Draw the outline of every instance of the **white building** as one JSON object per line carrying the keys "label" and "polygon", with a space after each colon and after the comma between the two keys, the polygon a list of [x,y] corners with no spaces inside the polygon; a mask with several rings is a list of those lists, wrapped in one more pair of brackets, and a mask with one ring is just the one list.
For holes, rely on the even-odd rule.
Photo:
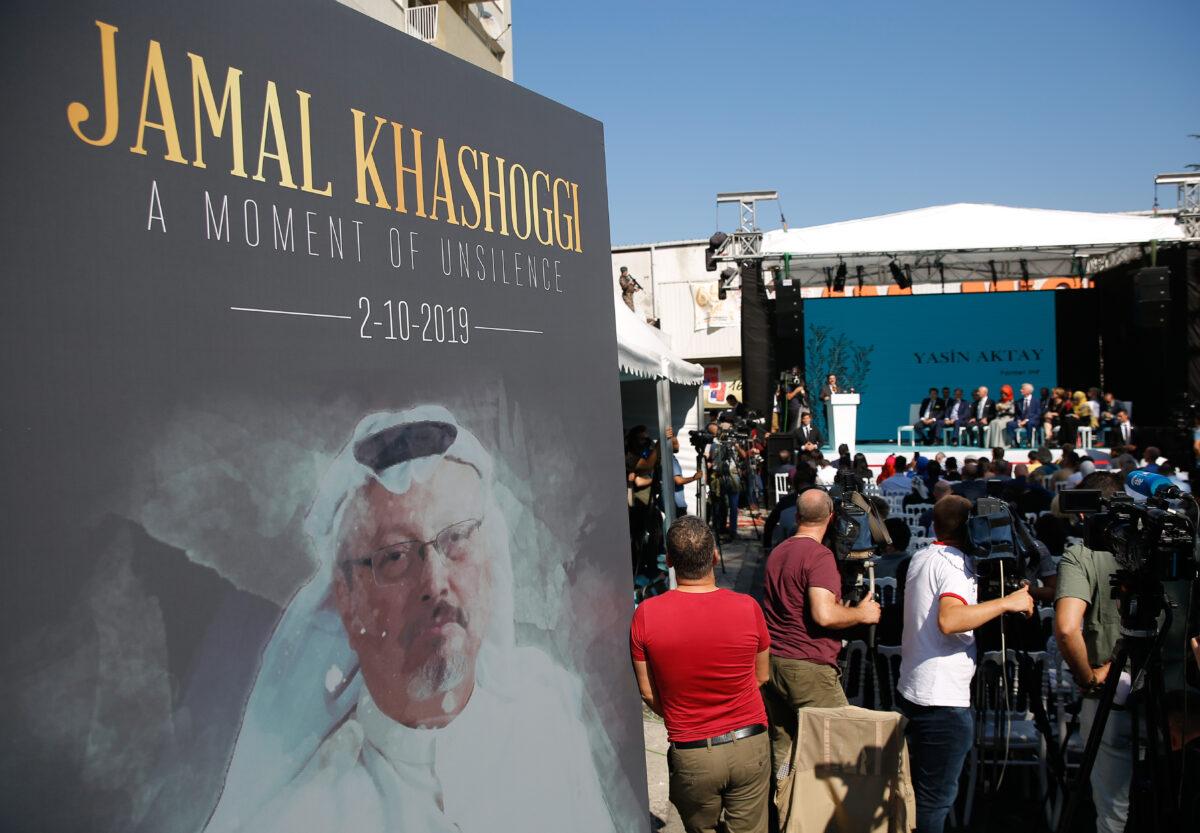
{"label": "white building", "polygon": [[489,0],[485,2],[467,2],[463,0],[337,0],[345,5],[509,80],[513,79],[512,0]]}
{"label": "white building", "polygon": [[635,311],[647,321],[657,321],[671,348],[689,361],[705,366],[711,383],[702,388],[708,407],[724,407],[724,397],[731,393],[742,399],[741,377],[740,290],[731,289],[723,302],[718,296],[717,282],[718,272],[705,270],[706,240],[685,240],[646,244],[615,246],[612,250],[612,277],[614,292],[620,296],[618,281],[620,267],[625,266],[644,289],[634,295]]}

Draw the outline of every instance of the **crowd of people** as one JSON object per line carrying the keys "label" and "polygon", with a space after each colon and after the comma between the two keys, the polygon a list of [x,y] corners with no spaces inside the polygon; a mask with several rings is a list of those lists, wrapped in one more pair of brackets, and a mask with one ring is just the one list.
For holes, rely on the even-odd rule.
{"label": "crowd of people", "polygon": [[[792,488],[779,498],[763,530],[766,561],[762,601],[717,588],[713,566],[719,554],[710,528],[692,516],[677,520],[666,536],[667,561],[675,568],[679,589],[639,605],[631,629],[631,648],[638,684],[646,705],[664,717],[669,737],[670,794],[688,831],[713,831],[721,818],[727,831],[766,831],[777,827],[770,796],[783,788],[797,753],[797,720],[803,709],[847,706],[838,664],[845,644],[863,626],[874,625],[880,644],[900,646],[901,662],[895,686],[897,709],[903,713],[918,831],[943,833],[978,723],[972,693],[978,651],[993,648],[1001,617],[1009,613],[1008,647],[1047,650],[1046,633],[1035,613],[1039,606],[1054,610],[1052,645],[1068,666],[1081,700],[1079,733],[1086,738],[1096,717],[1099,689],[1110,672],[1120,621],[1109,583],[1117,565],[1113,555],[1083,544],[1083,517],[1060,509],[1060,495],[1067,489],[1096,490],[1107,497],[1123,492],[1126,474],[1138,469],[1163,475],[1185,493],[1190,485],[1156,449],[1117,444],[1108,460],[1093,458],[1065,442],[1055,451],[1045,443],[1010,460],[1003,445],[965,457],[891,455],[877,475],[861,455],[825,460],[818,446],[782,453],[775,464],[787,474]],[[832,551],[829,530],[835,515],[828,484],[853,476],[886,531],[880,546],[875,575],[896,578],[895,600],[882,607],[871,593],[849,605],[846,580]],[[974,502],[984,496],[1001,497],[1028,523],[1036,544],[1018,589],[985,596],[969,541],[968,522]],[[1098,830],[1123,830],[1129,810],[1131,718],[1126,708],[1111,713],[1090,779]],[[1200,734],[1173,711],[1171,728],[1181,745]],[[898,503],[923,508],[916,525],[889,510]],[[933,539],[909,550],[914,533]],[[1191,644],[1200,664],[1200,645]]]}
{"label": "crowd of people", "polygon": [[1097,387],[1071,392],[1061,387],[1037,389],[1027,382],[1020,385],[1018,394],[1007,384],[1001,385],[999,399],[994,398],[986,386],[976,387],[968,401],[962,388],[931,388],[921,402],[913,429],[916,441],[925,445],[944,444],[984,447],[1008,447],[1043,444],[1052,448],[1067,445],[1078,447],[1081,428],[1092,429],[1092,443],[1104,446],[1132,444],[1134,429],[1130,417],[1131,404],[1117,399],[1111,391],[1102,393]]}

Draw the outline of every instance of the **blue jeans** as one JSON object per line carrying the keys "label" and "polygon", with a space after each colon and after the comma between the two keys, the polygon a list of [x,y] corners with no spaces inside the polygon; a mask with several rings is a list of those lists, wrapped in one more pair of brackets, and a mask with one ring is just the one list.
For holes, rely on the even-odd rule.
{"label": "blue jeans", "polygon": [[738,526],[737,527],[740,494],[736,492],[730,492],[727,496],[729,511],[728,523],[729,521],[728,533],[731,537],[736,538]]}
{"label": "blue jeans", "polygon": [[923,706],[912,703],[898,695],[898,704],[908,720],[906,732],[916,804],[916,833],[943,833],[945,821],[956,798],[962,767],[973,743],[974,721],[971,709],[965,707]]}

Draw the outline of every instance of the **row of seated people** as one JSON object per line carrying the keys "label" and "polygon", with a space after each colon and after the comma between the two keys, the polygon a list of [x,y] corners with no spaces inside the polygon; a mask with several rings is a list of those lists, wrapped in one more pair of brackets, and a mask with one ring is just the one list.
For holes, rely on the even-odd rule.
{"label": "row of seated people", "polygon": [[943,440],[981,447],[1036,445],[1039,434],[1043,443],[1051,446],[1078,445],[1079,428],[1088,428],[1097,433],[1091,438],[1106,446],[1131,443],[1134,429],[1130,419],[1131,405],[1116,398],[1112,392],[1103,393],[1097,388],[1070,393],[1064,388],[1042,388],[1037,392],[1031,383],[1025,382],[1015,396],[1011,385],[1002,385],[1000,399],[994,399],[985,385],[975,389],[970,400],[966,399],[962,388],[930,388],[920,405],[913,429],[917,441],[929,445]]}

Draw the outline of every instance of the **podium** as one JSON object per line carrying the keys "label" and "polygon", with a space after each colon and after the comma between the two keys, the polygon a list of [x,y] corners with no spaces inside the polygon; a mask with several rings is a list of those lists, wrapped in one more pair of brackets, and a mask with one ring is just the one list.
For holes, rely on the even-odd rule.
{"label": "podium", "polygon": [[856,393],[832,393],[826,407],[827,425],[830,433],[829,440],[835,456],[839,446],[844,443],[848,446],[851,456],[856,453],[855,441],[856,437],[857,408],[860,403],[860,395]]}

